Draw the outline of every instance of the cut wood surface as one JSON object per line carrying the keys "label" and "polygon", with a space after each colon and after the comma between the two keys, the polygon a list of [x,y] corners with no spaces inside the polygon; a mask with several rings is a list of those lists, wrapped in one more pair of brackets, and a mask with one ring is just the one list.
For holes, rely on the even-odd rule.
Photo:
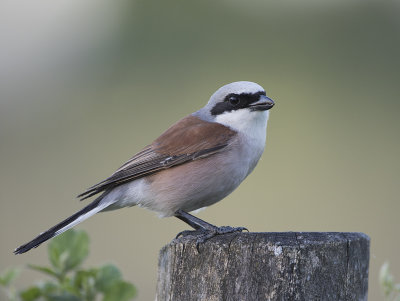
{"label": "cut wood surface", "polygon": [[360,233],[316,232],[285,232],[283,233],[235,233],[216,236],[199,247],[200,253],[196,250],[196,235],[190,235],[174,240],[160,251],[157,296],[158,301],[175,300],[308,300],[367,300],[369,256],[369,236]]}

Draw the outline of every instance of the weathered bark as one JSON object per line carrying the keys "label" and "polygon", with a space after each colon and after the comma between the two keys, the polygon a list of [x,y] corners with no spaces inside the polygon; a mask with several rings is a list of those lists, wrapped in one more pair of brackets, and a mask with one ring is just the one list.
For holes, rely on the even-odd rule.
{"label": "weathered bark", "polygon": [[369,237],[361,233],[309,233],[288,232],[284,233],[238,233],[216,236],[200,246],[200,254],[196,249],[196,236],[188,236],[174,240],[160,251],[157,293],[157,301],[174,300],[174,301],[211,300],[278,300],[367,300],[369,255]]}

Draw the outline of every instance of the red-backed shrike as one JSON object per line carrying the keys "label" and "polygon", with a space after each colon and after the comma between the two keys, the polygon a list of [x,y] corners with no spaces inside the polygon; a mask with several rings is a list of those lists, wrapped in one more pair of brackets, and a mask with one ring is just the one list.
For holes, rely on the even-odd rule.
{"label": "red-backed shrike", "polygon": [[18,254],[26,252],[47,240],[64,232],[100,211],[107,211],[137,205],[157,212],[164,217],[174,216],[184,221],[195,229],[205,232],[199,242],[204,241],[214,235],[243,230],[245,228],[217,227],[187,213],[194,210],[212,205],[229,195],[254,169],[264,150],[269,109],[273,108],[274,102],[266,96],[265,90],[257,83],[242,81],[228,84],[217,90],[211,97],[206,106],[182,119],[168,129],[151,144],[135,155],[107,179],[91,187],[77,197],[84,199],[100,194],[93,202],[65,220],[43,233],[31,241],[17,248],[14,253]]}

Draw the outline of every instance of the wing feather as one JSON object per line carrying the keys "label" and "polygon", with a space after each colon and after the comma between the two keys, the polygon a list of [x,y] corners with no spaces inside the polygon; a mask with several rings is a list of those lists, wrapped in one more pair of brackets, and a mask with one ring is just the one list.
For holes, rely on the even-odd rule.
{"label": "wing feather", "polygon": [[130,159],[108,178],[95,185],[90,187],[78,196],[82,200],[130,181],[191,161],[207,157],[219,152],[227,146],[231,137],[237,133],[220,124],[211,122],[203,121],[194,116],[190,116],[183,119],[171,127],[150,145],[146,147]]}

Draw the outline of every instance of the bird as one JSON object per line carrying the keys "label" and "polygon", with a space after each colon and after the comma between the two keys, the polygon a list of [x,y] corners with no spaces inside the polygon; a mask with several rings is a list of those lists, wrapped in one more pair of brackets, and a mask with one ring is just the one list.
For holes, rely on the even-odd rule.
{"label": "bird", "polygon": [[200,219],[189,212],[209,206],[223,199],[236,189],[240,184],[254,169],[263,153],[266,141],[267,125],[270,110],[275,104],[273,100],[267,96],[263,87],[256,83],[247,81],[238,81],[224,85],[215,92],[204,107],[180,120],[169,128],[150,144],[136,154],[106,179],[90,187],[77,197],[83,200],[96,195],[95,199],[85,207],[46,231],[39,234],[36,238],[14,250],[15,255],[24,253],[73,227],[97,213],[136,205],[156,212],[162,217],[175,217],[185,222],[195,230],[201,232],[197,244],[204,242],[214,236],[248,229],[241,227],[226,226],[218,227]]}

